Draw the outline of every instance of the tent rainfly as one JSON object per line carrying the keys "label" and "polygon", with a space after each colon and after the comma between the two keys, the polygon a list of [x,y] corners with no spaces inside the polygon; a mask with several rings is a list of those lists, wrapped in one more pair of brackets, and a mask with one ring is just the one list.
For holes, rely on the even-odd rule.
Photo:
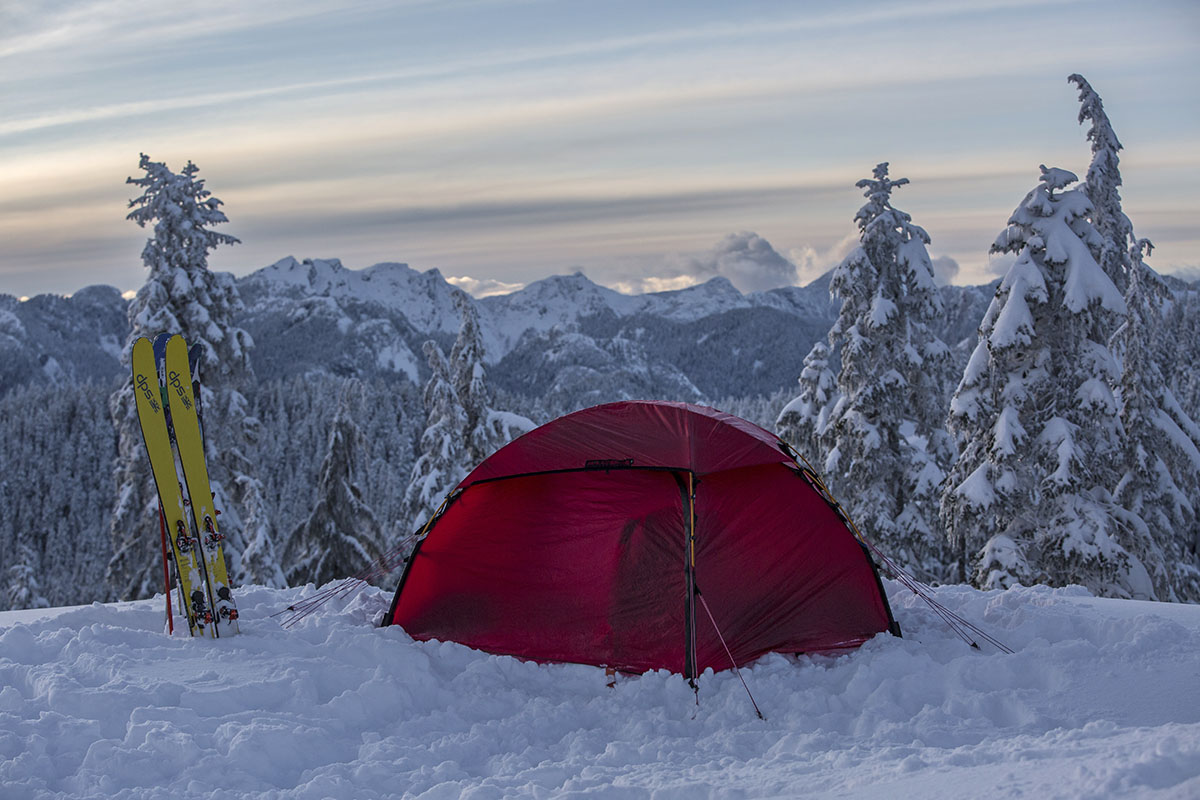
{"label": "tent rainfly", "polygon": [[540,661],[594,664],[629,672],[666,669],[692,679],[705,670],[739,667],[769,652],[828,652],[856,647],[881,631],[899,632],[869,553],[819,480],[778,437],[742,419],[709,408],[666,402],[617,402],[574,412],[524,434],[482,462],[463,480],[426,525],[403,574],[384,624],[397,624],[417,640],[452,640],[484,651]]}

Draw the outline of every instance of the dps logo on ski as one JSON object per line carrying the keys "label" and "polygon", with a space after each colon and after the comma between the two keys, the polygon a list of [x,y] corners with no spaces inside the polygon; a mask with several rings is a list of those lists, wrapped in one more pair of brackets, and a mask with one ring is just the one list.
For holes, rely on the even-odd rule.
{"label": "dps logo on ski", "polygon": [[160,413],[160,408],[154,394],[151,390],[147,379],[144,374],[138,372],[137,379],[137,389],[142,392],[146,399],[151,409],[156,413]]}
{"label": "dps logo on ski", "polygon": [[179,374],[176,370],[169,373],[169,381],[170,385],[175,391],[185,409],[191,409],[191,402],[185,393],[184,388],[180,380]]}

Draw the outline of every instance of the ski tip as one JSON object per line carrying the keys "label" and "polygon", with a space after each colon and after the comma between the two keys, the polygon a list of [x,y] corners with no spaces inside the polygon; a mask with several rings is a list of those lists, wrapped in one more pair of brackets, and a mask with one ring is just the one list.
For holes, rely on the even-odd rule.
{"label": "ski tip", "polygon": [[156,358],[161,359],[165,353],[165,350],[167,342],[173,334],[163,332],[156,335],[153,341],[153,347]]}

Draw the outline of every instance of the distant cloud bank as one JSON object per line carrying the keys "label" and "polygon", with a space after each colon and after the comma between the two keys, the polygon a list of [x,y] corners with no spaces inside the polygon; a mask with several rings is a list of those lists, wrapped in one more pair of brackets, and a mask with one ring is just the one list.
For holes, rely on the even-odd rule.
{"label": "distant cloud bank", "polygon": [[445,279],[451,284],[477,298],[507,294],[517,291],[524,287],[525,283],[509,283],[494,279],[479,279],[468,276],[450,276]]}

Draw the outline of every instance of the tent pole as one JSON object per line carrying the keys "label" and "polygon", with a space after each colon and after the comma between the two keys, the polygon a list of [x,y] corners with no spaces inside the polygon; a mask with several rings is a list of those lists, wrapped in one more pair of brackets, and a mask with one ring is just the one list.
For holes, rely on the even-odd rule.
{"label": "tent pole", "polygon": [[683,674],[691,686],[698,691],[695,680],[698,675],[695,614],[695,556],[694,539],[695,517],[694,493],[695,481],[691,470],[673,472],[681,497],[681,511],[683,515],[685,589],[684,660]]}
{"label": "tent pole", "polygon": [[688,470],[686,486],[681,487],[685,493],[686,516],[685,520],[686,538],[686,585],[687,592],[686,617],[686,640],[685,675],[693,684],[693,688],[697,688],[694,682],[699,674],[696,628],[695,577],[695,482],[693,473]]}

